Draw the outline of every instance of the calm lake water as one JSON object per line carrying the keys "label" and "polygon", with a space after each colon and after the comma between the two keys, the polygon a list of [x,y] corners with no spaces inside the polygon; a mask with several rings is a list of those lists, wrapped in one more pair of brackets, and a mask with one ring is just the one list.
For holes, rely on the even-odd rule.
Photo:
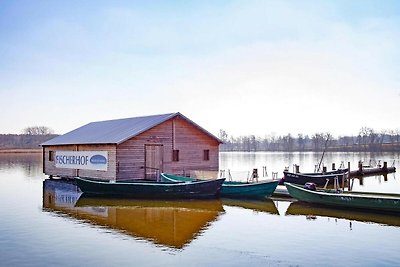
{"label": "calm lake water", "polygon": [[[10,155],[0,155],[0,266],[298,266],[400,266],[400,216],[365,212],[323,208],[285,200],[243,201],[222,199],[206,201],[172,201],[118,200],[83,198],[73,184],[64,181],[50,180],[42,174],[41,155]],[[267,166],[268,178],[276,171],[281,178],[284,167],[299,163],[301,171],[312,171],[319,160],[321,154],[307,153],[221,153],[220,169],[229,169],[234,179],[246,179],[247,173],[253,168],[258,168],[262,176],[262,166]],[[379,154],[335,153],[326,155],[324,162],[329,166],[333,161],[338,166],[343,161],[355,167],[360,159],[367,163],[370,159],[387,161],[390,167],[393,162],[399,169],[399,154]],[[355,181],[354,190],[400,193],[400,184],[396,174],[390,174],[386,177],[374,176]]]}

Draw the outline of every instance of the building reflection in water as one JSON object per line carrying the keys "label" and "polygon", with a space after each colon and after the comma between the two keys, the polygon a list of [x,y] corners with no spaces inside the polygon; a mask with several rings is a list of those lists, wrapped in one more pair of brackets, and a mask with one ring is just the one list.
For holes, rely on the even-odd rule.
{"label": "building reflection in water", "polygon": [[180,249],[188,245],[193,240],[204,234],[214,221],[218,220],[219,216],[224,213],[221,200],[174,200],[170,201],[156,200],[118,199],[92,198],[88,198],[81,194],[80,189],[70,181],[60,180],[45,180],[43,183],[43,207],[44,211],[65,214],[77,219],[97,225],[104,226],[114,229],[138,238],[148,240],[156,244],[174,248]]}

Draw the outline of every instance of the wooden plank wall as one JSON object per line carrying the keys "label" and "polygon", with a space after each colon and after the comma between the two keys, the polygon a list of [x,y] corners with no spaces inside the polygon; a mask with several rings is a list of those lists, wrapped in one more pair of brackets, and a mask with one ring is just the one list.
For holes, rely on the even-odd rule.
{"label": "wooden plank wall", "polygon": [[[179,149],[179,162],[171,162],[166,167],[170,173],[190,175],[195,171],[218,171],[219,167],[219,143],[214,139],[187,121],[178,117],[174,121],[175,127],[175,149]],[[203,151],[209,149],[209,161],[203,160]]]}
{"label": "wooden plank wall", "polygon": [[49,151],[68,151],[108,151],[108,171],[86,170],[79,170],[79,177],[87,177],[108,180],[114,180],[116,176],[116,145],[63,145],[61,146],[46,146],[44,150],[44,174],[49,175],[63,177],[67,178],[71,177],[75,177],[77,173],[76,169],[56,168],[55,161],[49,161]]}
{"label": "wooden plank wall", "polygon": [[135,137],[128,140],[117,146],[117,163],[118,165],[117,180],[132,179],[145,179],[145,144],[159,144],[163,145],[164,157],[164,162],[167,160],[171,160],[172,142],[172,122],[169,120]]}
{"label": "wooden plank wall", "polygon": [[[117,146],[117,162],[118,166],[117,179],[144,179],[145,153],[145,144],[162,144],[164,153],[163,157],[164,161],[163,171],[169,173],[190,175],[191,171],[199,170],[208,171],[218,171],[219,165],[219,144],[216,140],[205,133],[192,124],[181,118],[175,117]],[[180,160],[177,162],[172,161],[172,149],[180,150],[179,155]],[[210,158],[208,161],[203,160],[203,151],[208,149]]]}
{"label": "wooden plank wall", "polygon": [[72,151],[76,150],[76,146],[72,145],[64,146],[48,146],[44,147],[44,154],[43,158],[44,162],[43,167],[44,165],[44,174],[49,175],[63,177],[71,177],[75,176],[76,171],[73,169],[56,168],[55,165],[55,161],[49,161],[49,151],[60,151]]}

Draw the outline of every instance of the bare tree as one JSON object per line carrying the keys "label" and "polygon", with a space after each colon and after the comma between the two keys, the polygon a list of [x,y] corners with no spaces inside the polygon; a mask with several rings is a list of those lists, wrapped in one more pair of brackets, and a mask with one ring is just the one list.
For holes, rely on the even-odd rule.
{"label": "bare tree", "polygon": [[45,135],[54,134],[54,132],[51,128],[44,126],[32,126],[25,128],[22,132],[23,134],[28,135]]}
{"label": "bare tree", "polygon": [[222,129],[220,129],[218,137],[225,143],[228,141],[228,135],[226,131]]}
{"label": "bare tree", "polygon": [[321,151],[323,148],[324,138],[324,134],[322,133],[315,133],[312,137],[313,150],[316,151]]}
{"label": "bare tree", "polygon": [[298,147],[300,151],[304,151],[305,149],[305,139],[303,135],[304,134],[299,133],[298,136],[297,140],[298,144]]}
{"label": "bare tree", "polygon": [[250,135],[249,137],[248,135],[249,143],[249,147],[250,151],[257,151],[257,143],[255,135]]}
{"label": "bare tree", "polygon": [[377,145],[379,137],[378,133],[372,128],[366,127],[362,127],[360,130],[359,136],[361,140],[361,142],[365,151],[373,149],[372,150],[374,151],[378,149]]}
{"label": "bare tree", "polygon": [[293,139],[290,133],[282,137],[283,145],[283,149],[286,151],[292,151],[293,149]]}

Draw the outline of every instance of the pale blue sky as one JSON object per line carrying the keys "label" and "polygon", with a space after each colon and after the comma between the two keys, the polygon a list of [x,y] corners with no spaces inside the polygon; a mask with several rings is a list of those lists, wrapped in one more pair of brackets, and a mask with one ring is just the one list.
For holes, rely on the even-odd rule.
{"label": "pale blue sky", "polygon": [[4,1],[0,5],[0,133],[20,133],[23,128],[34,125],[46,125],[61,134],[92,121],[176,112],[180,112],[216,135],[221,128],[233,135],[254,134],[261,136],[268,134],[330,132],[335,135],[357,134],[361,127],[366,126],[379,130],[400,128],[400,1],[277,1]]}

